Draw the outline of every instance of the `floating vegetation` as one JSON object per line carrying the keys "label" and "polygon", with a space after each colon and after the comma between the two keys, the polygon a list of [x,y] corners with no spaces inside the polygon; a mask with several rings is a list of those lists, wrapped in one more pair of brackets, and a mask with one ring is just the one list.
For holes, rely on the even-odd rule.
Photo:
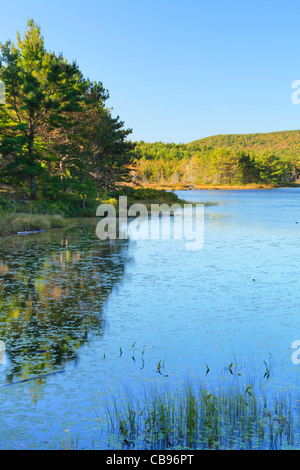
{"label": "floating vegetation", "polygon": [[265,369],[264,378],[265,378],[269,379],[270,375],[270,365],[269,367],[265,360],[264,359]]}
{"label": "floating vegetation", "polygon": [[157,363],[156,368],[156,372],[164,376],[164,377],[168,377],[168,375],[164,375],[162,372],[162,369],[165,369],[165,361],[163,360],[161,360]]}

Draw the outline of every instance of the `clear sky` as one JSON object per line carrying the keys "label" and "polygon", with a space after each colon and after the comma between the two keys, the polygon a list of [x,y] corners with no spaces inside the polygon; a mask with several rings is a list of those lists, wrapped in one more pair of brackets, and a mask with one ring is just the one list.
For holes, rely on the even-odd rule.
{"label": "clear sky", "polygon": [[2,0],[0,14],[0,42],[15,38],[16,31],[24,32],[28,18],[33,18],[41,27],[47,49],[62,52],[67,59],[76,60],[85,76],[93,80],[102,81],[110,94],[108,105],[113,108],[113,115],[119,115],[125,126],[133,129],[132,140],[175,142],[185,143],[204,137],[217,134],[265,132],[300,129],[300,106],[292,103],[292,82],[300,79],[299,38],[300,0],[82,0],[11,0],[7,3]]}

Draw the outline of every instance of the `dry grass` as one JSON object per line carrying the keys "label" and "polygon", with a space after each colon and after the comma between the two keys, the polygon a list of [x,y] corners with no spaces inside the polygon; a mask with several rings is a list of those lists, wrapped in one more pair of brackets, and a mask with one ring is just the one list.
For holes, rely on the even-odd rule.
{"label": "dry grass", "polygon": [[66,220],[60,215],[51,215],[29,214],[15,213],[17,214],[0,214],[0,236],[3,236],[13,234],[17,234],[18,232],[33,231],[44,230],[56,228],[64,228],[67,224]]}

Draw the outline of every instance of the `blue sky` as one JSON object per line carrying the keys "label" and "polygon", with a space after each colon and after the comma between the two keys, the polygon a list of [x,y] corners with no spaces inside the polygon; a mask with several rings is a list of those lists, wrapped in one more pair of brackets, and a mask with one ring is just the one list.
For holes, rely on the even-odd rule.
{"label": "blue sky", "polygon": [[15,38],[16,31],[24,32],[28,18],[33,18],[41,26],[47,49],[62,52],[67,59],[76,60],[85,76],[103,83],[110,93],[108,104],[128,127],[133,129],[132,140],[156,141],[184,143],[215,134],[266,132],[300,129],[300,105],[292,104],[292,81],[300,80],[299,35],[300,0],[250,0],[88,0],[81,2],[74,0],[26,0],[12,0],[1,4],[0,42]]}

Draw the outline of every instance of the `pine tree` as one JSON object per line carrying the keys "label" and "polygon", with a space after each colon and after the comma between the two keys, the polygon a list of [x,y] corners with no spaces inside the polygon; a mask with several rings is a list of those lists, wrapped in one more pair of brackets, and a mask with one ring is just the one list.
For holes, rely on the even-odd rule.
{"label": "pine tree", "polygon": [[109,96],[101,82],[92,82],[84,78],[75,62],[69,64],[63,56],[46,50],[39,26],[30,19],[23,39],[17,33],[17,45],[10,41],[0,46],[0,79],[6,84],[6,104],[0,107],[0,176],[1,182],[20,188],[34,200],[40,197],[53,200],[66,199],[80,200],[84,208],[87,200],[96,199],[98,190],[115,188],[116,183],[130,180],[130,162],[134,145],[126,140],[132,130],[124,128],[124,124],[119,117],[114,118],[105,104]]}
{"label": "pine tree", "polygon": [[45,134],[45,129],[56,128],[62,125],[71,125],[71,117],[72,113],[81,109],[81,98],[88,85],[75,63],[70,64],[62,57],[46,51],[39,26],[30,19],[24,39],[17,35],[17,45],[9,41],[1,45],[0,78],[6,84],[6,104],[0,107],[0,136],[2,140],[0,145],[1,163],[1,177],[2,181],[18,186],[29,192],[31,199],[37,199],[39,187],[47,173],[47,162],[51,161],[51,157],[47,152],[47,148],[41,137]]}

